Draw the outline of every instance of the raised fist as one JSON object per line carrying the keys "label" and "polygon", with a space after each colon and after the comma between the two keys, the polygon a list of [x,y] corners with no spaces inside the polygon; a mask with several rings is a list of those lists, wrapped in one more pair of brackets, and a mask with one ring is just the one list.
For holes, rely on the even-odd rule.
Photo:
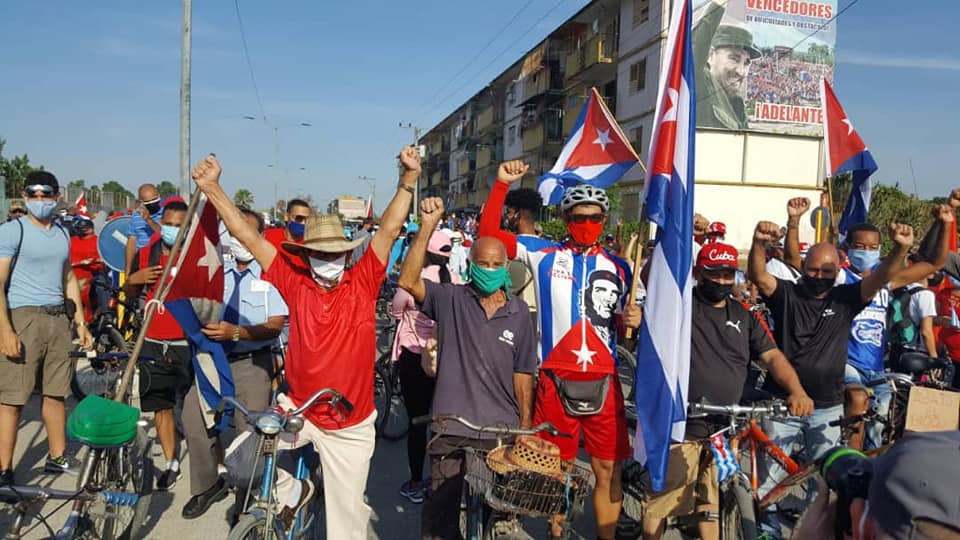
{"label": "raised fist", "polygon": [[805,197],[796,197],[789,200],[787,204],[788,217],[800,217],[810,209],[811,201]]}
{"label": "raised fist", "polygon": [[949,205],[954,208],[960,208],[960,188],[956,188],[951,191],[949,199]]}
{"label": "raised fist", "polygon": [[699,236],[704,235],[708,232],[709,225],[709,221],[705,217],[698,213],[694,214],[693,228],[695,236]]}
{"label": "raised fist", "polygon": [[498,179],[506,183],[510,184],[519,180],[524,176],[529,169],[529,166],[521,160],[512,160],[500,164],[498,171]]}
{"label": "raised fist", "polygon": [[421,227],[425,230],[432,233],[442,218],[444,211],[444,205],[442,199],[437,197],[423,199],[420,204]]}
{"label": "raised fist", "polygon": [[401,151],[399,157],[401,164],[403,167],[405,172],[412,172],[419,173],[421,170],[421,165],[419,152],[417,148],[412,146],[405,146]]}
{"label": "raised fist", "polygon": [[891,239],[900,246],[908,248],[912,247],[914,242],[914,232],[912,226],[908,224],[891,223],[889,227]]}
{"label": "raised fist", "polygon": [[754,234],[754,241],[764,242],[762,243],[773,242],[779,240],[781,236],[780,233],[780,226],[775,223],[768,221],[760,221],[756,226]]}
{"label": "raised fist", "polygon": [[931,215],[936,219],[943,223],[952,223],[955,219],[955,208],[948,204],[936,204],[931,207]]}
{"label": "raised fist", "polygon": [[205,158],[197,163],[192,172],[192,176],[198,188],[202,191],[218,185],[222,170],[214,154],[210,154]]}

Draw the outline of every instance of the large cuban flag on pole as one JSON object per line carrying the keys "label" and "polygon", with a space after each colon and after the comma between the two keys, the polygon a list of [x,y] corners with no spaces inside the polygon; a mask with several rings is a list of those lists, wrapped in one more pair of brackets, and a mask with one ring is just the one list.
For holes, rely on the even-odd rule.
{"label": "large cuban flag on pole", "polygon": [[216,410],[222,397],[235,396],[235,387],[228,359],[222,343],[209,339],[202,331],[205,324],[221,321],[224,290],[224,272],[220,244],[220,234],[218,216],[213,206],[201,195],[195,214],[188,217],[190,225],[175,267],[176,271],[164,300],[164,305],[176,319],[186,335],[190,344],[201,411],[207,427],[221,430],[227,426],[232,409],[228,407],[218,419]]}
{"label": "large cuban flag on pole", "polygon": [[685,428],[691,344],[694,180],[695,96],[691,35],[691,0],[675,0],[667,43],[667,56],[661,78],[656,120],[649,151],[648,171],[644,188],[644,198],[649,219],[657,225],[656,243],[650,263],[645,312],[638,339],[636,394],[638,426],[634,448],[637,461],[647,466],[654,491],[663,491],[671,440],[683,441]]}
{"label": "large cuban flag on pole", "polygon": [[638,156],[596,89],[591,87],[590,95],[580,112],[577,120],[553,168],[538,180],[538,188],[545,206],[559,204],[566,188],[585,183],[601,188],[606,188],[614,183],[639,161]]}
{"label": "large cuban flag on pole", "polygon": [[827,176],[834,176],[847,172],[852,173],[852,188],[838,226],[839,233],[842,239],[850,227],[867,222],[872,188],[870,177],[878,168],[878,166],[841,106],[828,81],[821,79],[821,94],[823,109],[823,129],[826,149],[825,154]]}

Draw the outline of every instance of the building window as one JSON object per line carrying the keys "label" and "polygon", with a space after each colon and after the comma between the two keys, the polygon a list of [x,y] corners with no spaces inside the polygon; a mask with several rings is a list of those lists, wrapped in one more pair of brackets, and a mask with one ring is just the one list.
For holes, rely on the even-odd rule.
{"label": "building window", "polygon": [[632,25],[635,27],[649,20],[649,0],[633,0],[633,12]]}
{"label": "building window", "polygon": [[633,147],[635,151],[642,154],[643,134],[643,128],[642,126],[632,129],[630,139]]}
{"label": "building window", "polygon": [[635,63],[630,66],[630,92],[635,93],[644,90],[645,86],[646,66],[646,58],[645,58]]}
{"label": "building window", "polygon": [[512,146],[516,143],[516,125],[512,125],[508,127],[507,141],[507,145]]}

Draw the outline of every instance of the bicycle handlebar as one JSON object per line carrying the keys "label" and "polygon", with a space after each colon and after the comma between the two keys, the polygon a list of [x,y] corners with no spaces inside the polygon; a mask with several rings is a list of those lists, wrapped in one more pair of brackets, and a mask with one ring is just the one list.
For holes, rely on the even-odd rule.
{"label": "bicycle handlebar", "polygon": [[[352,413],[354,406],[350,401],[337,391],[329,388],[325,388],[318,391],[313,395],[298,408],[282,413],[288,417],[298,416],[313,406],[321,398],[325,396],[331,396],[330,403],[333,406],[338,406],[343,408],[347,414]],[[242,413],[244,417],[248,419],[252,416],[266,413],[271,411],[253,412],[250,411],[234,398],[228,396],[222,398],[217,407],[218,412],[222,412],[227,404],[233,405],[236,410]]]}
{"label": "bicycle handlebar", "polygon": [[755,404],[746,406],[736,405],[717,405],[704,402],[700,402],[690,403],[688,407],[688,414],[693,415],[703,415],[714,414],[738,417],[752,417],[763,416],[786,417],[789,413],[789,408],[781,401],[777,400],[772,402]]}
{"label": "bicycle handlebar", "polygon": [[545,432],[554,437],[572,437],[570,434],[559,431],[555,426],[548,422],[544,422],[528,429],[518,428],[513,428],[501,425],[495,426],[479,426],[466,419],[459,415],[436,415],[434,416],[426,415],[417,417],[412,420],[412,425],[422,425],[434,423],[440,425],[442,430],[445,422],[450,421],[454,421],[473,431],[480,433],[488,433],[500,436],[519,435],[535,435],[541,432]]}
{"label": "bicycle handlebar", "polygon": [[874,387],[892,382],[909,386],[914,386],[915,384],[911,376],[903,373],[891,372],[885,372],[882,377],[866,383],[865,386],[870,387]]}
{"label": "bicycle handlebar", "polygon": [[[125,351],[119,351],[103,352],[78,350],[80,351],[72,351],[68,353],[68,358],[80,358],[93,359],[103,361],[124,360],[129,359],[130,353]],[[156,359],[151,356],[141,355],[138,358],[139,361],[153,361]]]}

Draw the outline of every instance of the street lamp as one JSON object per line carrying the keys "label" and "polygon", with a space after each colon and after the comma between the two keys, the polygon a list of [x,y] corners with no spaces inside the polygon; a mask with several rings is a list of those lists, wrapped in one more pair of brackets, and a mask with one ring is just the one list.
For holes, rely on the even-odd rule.
{"label": "street lamp", "polygon": [[[267,125],[273,129],[274,147],[273,163],[267,166],[279,169],[279,132],[281,128],[294,127],[312,127],[312,124],[308,122],[301,122],[279,125],[272,123],[265,115],[262,121]],[[274,177],[275,192],[274,211],[274,220],[277,219],[276,213],[277,187],[279,181],[276,175]],[[243,115],[242,119],[253,121],[260,120],[256,117],[251,115]],[[307,170],[301,167],[299,170]]]}
{"label": "street lamp", "polygon": [[[278,221],[276,202],[279,201],[278,187],[279,181],[279,174],[275,173],[274,176],[274,199],[273,208],[274,220]],[[278,167],[274,164],[268,164],[267,167],[273,169],[282,171],[285,180],[289,180],[290,175],[289,174],[291,169]],[[297,170],[302,171],[306,171],[306,167],[298,167]]]}

